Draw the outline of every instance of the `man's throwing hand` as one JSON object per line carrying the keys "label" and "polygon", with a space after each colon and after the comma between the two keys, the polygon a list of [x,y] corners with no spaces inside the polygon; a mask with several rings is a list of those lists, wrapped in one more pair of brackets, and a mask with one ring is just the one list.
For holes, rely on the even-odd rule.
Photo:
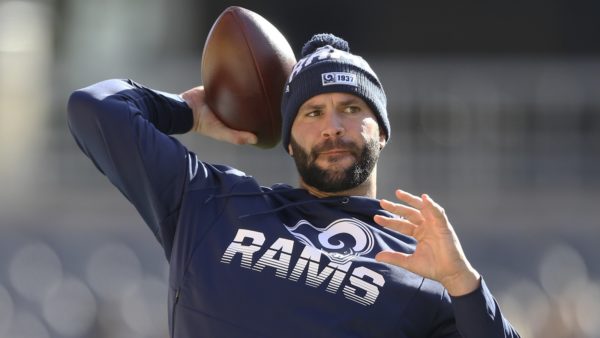
{"label": "man's throwing hand", "polygon": [[203,86],[199,86],[186,91],[180,95],[193,111],[194,120],[193,131],[217,140],[239,145],[246,144],[257,144],[257,137],[252,133],[244,131],[235,130],[228,127],[220,120],[217,117],[206,103],[205,98],[205,91]]}

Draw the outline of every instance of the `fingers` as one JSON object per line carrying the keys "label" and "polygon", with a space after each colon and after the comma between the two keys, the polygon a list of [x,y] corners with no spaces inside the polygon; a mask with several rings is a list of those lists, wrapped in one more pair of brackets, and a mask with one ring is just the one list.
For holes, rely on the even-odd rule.
{"label": "fingers", "polygon": [[390,212],[399,216],[403,217],[413,223],[418,224],[422,223],[422,217],[420,211],[412,207],[382,199],[380,202],[381,207],[386,210]]}
{"label": "fingers", "polygon": [[423,205],[423,199],[419,197],[411,194],[402,190],[398,189],[395,193],[396,197],[401,201],[416,209],[421,209]]}
{"label": "fingers", "polygon": [[377,261],[395,265],[406,269],[410,271],[410,259],[411,255],[399,252],[387,251],[383,251],[378,253],[375,257]]}
{"label": "fingers", "polygon": [[231,129],[222,124],[219,126],[214,128],[209,132],[206,133],[207,136],[210,136],[218,140],[238,145],[251,144],[257,144],[257,136],[249,132],[242,131],[236,130]]}
{"label": "fingers", "polygon": [[225,141],[238,145],[251,144],[256,144],[257,142],[257,136],[249,132],[233,130],[230,129],[230,136],[228,140]]}
{"label": "fingers", "polygon": [[406,220],[399,218],[392,218],[384,216],[378,215],[374,215],[374,221],[378,224],[384,227],[389,228],[403,234],[407,236],[413,236],[418,226]]}
{"label": "fingers", "polygon": [[257,144],[257,136],[249,132],[234,130],[229,128],[224,125],[220,124],[216,124],[211,128],[207,128],[207,130],[200,132],[203,134],[217,140],[226,142],[231,143],[236,145],[253,144]]}
{"label": "fingers", "polygon": [[419,197],[397,189],[396,195],[400,201],[407,204],[396,203],[383,199],[381,200],[380,204],[382,208],[394,214],[402,217],[403,219],[392,218],[381,216],[375,216],[374,221],[380,225],[420,240],[432,227],[442,229],[451,228],[450,224],[443,208],[438,204],[427,194],[423,194]]}
{"label": "fingers", "polygon": [[422,194],[421,197],[416,196],[402,190],[398,189],[395,194],[398,199],[405,204],[396,203],[383,199],[381,200],[380,204],[382,208],[388,211],[404,218],[416,225],[423,224],[425,220],[447,220],[445,210],[438,204],[427,194]]}
{"label": "fingers", "polygon": [[188,90],[184,92],[180,95],[192,110],[194,117],[194,125],[192,130],[220,141],[223,141],[238,145],[249,144],[256,144],[258,140],[255,134],[245,131],[235,130],[228,127],[218,119],[214,113],[206,103],[205,98],[205,91],[203,86],[199,86]]}
{"label": "fingers", "polygon": [[256,135],[250,132],[232,129],[225,125],[221,120],[217,118],[213,111],[207,105],[203,105],[198,111],[198,119],[197,117],[198,124],[195,128],[196,131],[202,134],[218,140],[238,145],[249,144],[256,144],[258,140]]}
{"label": "fingers", "polygon": [[446,220],[445,210],[430,197],[426,194],[423,194],[422,197],[423,203],[423,207],[421,211],[424,217],[427,218],[431,217],[431,218],[439,220]]}

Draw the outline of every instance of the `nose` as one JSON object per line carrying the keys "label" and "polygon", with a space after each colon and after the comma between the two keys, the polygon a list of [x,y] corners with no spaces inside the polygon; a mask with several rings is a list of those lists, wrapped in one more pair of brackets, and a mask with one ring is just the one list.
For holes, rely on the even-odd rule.
{"label": "nose", "polygon": [[321,135],[326,138],[337,137],[344,136],[345,130],[342,119],[334,112],[329,112],[323,120],[323,126]]}

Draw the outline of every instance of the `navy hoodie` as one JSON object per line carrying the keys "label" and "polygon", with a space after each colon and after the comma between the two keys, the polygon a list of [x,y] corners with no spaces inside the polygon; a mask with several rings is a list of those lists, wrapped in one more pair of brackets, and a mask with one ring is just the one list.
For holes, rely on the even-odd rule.
{"label": "navy hoodie", "polygon": [[451,297],[439,283],[421,277],[398,267],[375,261],[374,256],[383,249],[411,253],[416,245],[413,239],[383,228],[371,221],[374,214],[391,215],[380,207],[377,200],[359,196],[349,197],[316,198],[304,190],[285,185],[263,187],[253,178],[234,168],[202,162],[177,140],[168,135],[189,132],[193,123],[192,111],[179,96],[150,89],[129,80],[108,80],[74,92],[68,102],[68,125],[80,148],[136,208],[163,247],[170,264],[169,291],[169,324],[172,337],[248,338],[269,337],[395,337],[460,337],[469,338],[520,337],[503,316],[484,281],[476,291],[460,297]]}

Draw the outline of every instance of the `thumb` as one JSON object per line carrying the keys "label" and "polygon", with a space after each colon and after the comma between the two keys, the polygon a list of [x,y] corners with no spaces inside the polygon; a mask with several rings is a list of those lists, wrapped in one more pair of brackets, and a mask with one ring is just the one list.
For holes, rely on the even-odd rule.
{"label": "thumb", "polygon": [[374,257],[377,261],[394,265],[404,268],[408,270],[410,254],[400,253],[402,252],[385,251],[381,251]]}
{"label": "thumb", "polygon": [[256,135],[250,132],[232,129],[226,126],[205,103],[200,109],[194,111],[195,117],[195,126],[193,130],[199,133],[217,140],[239,145],[246,144],[256,144],[258,140]]}
{"label": "thumb", "polygon": [[234,144],[240,145],[249,144],[253,145],[257,143],[257,136],[250,132],[249,132],[230,129],[225,131],[225,135],[223,140],[228,142]]}

